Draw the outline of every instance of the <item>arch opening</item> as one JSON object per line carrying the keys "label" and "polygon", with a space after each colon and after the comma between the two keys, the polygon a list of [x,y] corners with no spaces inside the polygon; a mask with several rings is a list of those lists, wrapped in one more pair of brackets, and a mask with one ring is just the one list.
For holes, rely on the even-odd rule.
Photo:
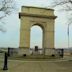
{"label": "arch opening", "polygon": [[43,46],[43,30],[41,26],[37,25],[33,25],[31,28],[30,37],[30,48],[35,48],[35,46],[38,46],[39,49],[42,49],[43,48],[42,44]]}

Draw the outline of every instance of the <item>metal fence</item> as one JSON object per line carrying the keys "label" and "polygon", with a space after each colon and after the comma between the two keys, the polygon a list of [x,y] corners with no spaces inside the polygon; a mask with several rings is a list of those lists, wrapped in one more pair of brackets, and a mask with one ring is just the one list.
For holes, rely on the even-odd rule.
{"label": "metal fence", "polygon": [[[38,50],[35,50],[35,48],[23,48],[21,52],[22,54],[22,52],[25,53],[34,54],[38,54],[51,55],[72,55],[72,49],[70,48],[71,49],[61,48],[38,48]],[[21,49],[22,48],[0,48],[0,53],[6,51],[11,55],[18,54]]]}

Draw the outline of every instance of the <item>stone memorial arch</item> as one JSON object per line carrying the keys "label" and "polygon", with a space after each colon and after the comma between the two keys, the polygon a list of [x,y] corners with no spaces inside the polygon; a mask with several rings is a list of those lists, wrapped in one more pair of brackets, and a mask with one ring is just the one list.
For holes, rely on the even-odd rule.
{"label": "stone memorial arch", "polygon": [[43,31],[43,46],[41,47],[46,48],[54,48],[54,31],[55,33],[54,29],[54,25],[56,17],[54,14],[54,10],[52,9],[43,8],[37,7],[26,6],[22,6],[21,11],[19,14],[20,22],[21,20],[20,29],[20,42],[19,47],[25,49],[29,49],[30,47],[30,31],[32,26],[37,25],[41,27]]}

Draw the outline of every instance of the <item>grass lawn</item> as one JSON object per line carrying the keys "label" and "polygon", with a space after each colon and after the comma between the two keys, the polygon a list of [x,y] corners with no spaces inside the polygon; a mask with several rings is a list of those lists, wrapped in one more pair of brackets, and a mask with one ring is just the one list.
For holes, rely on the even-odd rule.
{"label": "grass lawn", "polygon": [[14,55],[16,56],[9,57],[9,60],[20,60],[31,61],[29,60],[36,61],[47,61],[54,60],[58,59],[58,60],[63,58],[54,56],[52,57],[53,56],[43,55],[25,55],[27,56],[20,55],[22,56],[18,55]]}

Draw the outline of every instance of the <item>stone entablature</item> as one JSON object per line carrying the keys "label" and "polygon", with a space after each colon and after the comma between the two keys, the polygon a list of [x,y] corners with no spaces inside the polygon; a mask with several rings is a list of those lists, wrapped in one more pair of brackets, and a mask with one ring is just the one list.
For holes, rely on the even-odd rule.
{"label": "stone entablature", "polygon": [[22,6],[21,11],[24,13],[37,15],[41,15],[50,16],[54,16],[54,9],[42,8],[38,7],[26,6]]}

